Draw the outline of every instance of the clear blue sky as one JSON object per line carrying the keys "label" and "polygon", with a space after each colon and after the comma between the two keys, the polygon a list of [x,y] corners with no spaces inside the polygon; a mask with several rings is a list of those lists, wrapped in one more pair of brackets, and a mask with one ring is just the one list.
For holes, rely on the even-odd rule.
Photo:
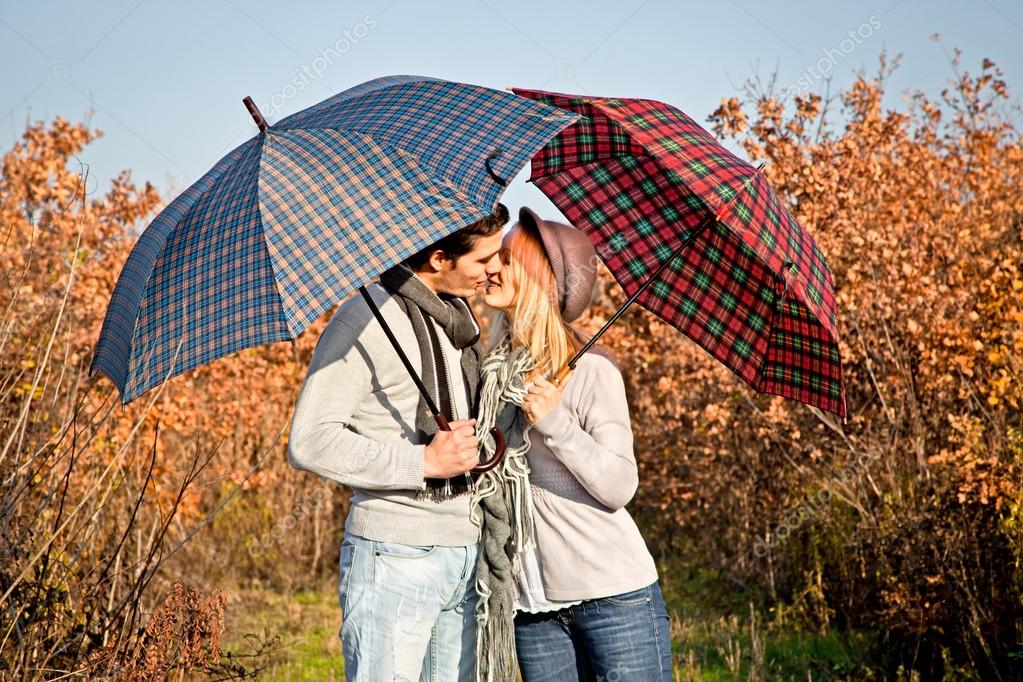
{"label": "clear blue sky", "polygon": [[[778,73],[778,89],[824,88],[818,68],[831,74],[834,90],[849,83],[858,69],[874,70],[880,50],[903,54],[902,67],[892,82],[896,94],[913,87],[936,95],[950,74],[946,49],[962,48],[966,68],[976,72],[981,58],[990,57],[1005,69],[1012,99],[1017,102],[1023,79],[1023,3],[1011,0],[804,2],[622,0],[584,2],[469,0],[458,2],[373,1],[359,2],[247,2],[243,0],[112,0],[100,3],[61,2],[7,3],[0,11],[0,60],[4,65],[0,97],[0,131],[10,142],[20,136],[27,119],[83,121],[93,109],[92,124],[106,134],[86,152],[94,188],[102,190],[121,169],[131,169],[135,181],[151,181],[167,196],[196,180],[222,155],[256,131],[240,99],[251,94],[271,123],[348,87],[377,76],[400,73],[427,75],[502,88],[511,85],[599,95],[642,96],[673,103],[701,121],[749,75]],[[510,209],[526,203],[549,215],[554,210],[538,190],[524,183],[523,171],[505,194]],[[932,33],[942,34],[942,44],[929,40]]]}

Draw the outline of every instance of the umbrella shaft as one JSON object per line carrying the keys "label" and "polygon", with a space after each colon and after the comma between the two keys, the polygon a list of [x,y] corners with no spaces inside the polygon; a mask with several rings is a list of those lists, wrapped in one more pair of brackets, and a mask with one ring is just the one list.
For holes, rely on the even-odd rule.
{"label": "umbrella shaft", "polygon": [[717,221],[717,216],[712,214],[701,222],[694,231],[690,232],[672,254],[658,268],[628,299],[603,326],[575,355],[567,364],[570,369],[574,369],[578,361],[626,311],[632,304],[659,276],[672,261],[700,234]]}
{"label": "umbrella shaft", "polygon": [[412,365],[395,336],[383,317],[368,291],[363,285],[359,290],[374,315],[383,329],[387,337],[419,390],[438,425],[443,430],[450,430],[447,418],[441,413],[415,369]]}

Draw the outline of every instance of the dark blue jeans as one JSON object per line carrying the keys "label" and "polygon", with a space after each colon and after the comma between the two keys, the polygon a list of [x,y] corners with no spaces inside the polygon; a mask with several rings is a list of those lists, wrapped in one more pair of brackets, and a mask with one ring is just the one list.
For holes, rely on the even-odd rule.
{"label": "dark blue jeans", "polygon": [[544,613],[518,613],[515,620],[515,631],[517,655],[524,682],[564,682],[572,680],[633,681],[652,682],[671,681],[671,651],[668,617],[658,582],[638,590],[600,599],[589,600],[559,611]]}

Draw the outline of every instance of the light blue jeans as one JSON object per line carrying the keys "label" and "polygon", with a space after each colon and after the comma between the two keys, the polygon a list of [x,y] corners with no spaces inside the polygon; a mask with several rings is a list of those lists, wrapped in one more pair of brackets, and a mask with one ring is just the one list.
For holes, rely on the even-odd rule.
{"label": "light blue jeans", "polygon": [[381,542],[346,533],[341,547],[339,596],[343,619],[340,630],[347,680],[354,681],[400,680],[405,682],[470,681],[474,677],[476,628],[475,611],[476,601],[475,574],[478,546],[418,546]]}

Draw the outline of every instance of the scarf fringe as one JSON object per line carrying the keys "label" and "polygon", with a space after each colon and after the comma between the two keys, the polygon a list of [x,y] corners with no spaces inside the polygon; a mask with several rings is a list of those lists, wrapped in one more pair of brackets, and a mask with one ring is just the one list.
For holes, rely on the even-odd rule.
{"label": "scarf fringe", "polygon": [[474,493],[477,484],[472,473],[463,474],[464,479],[454,478],[444,479],[443,485],[431,485],[432,481],[428,481],[426,488],[417,492],[415,496],[415,500],[428,500],[434,502],[440,502],[464,495]]}

